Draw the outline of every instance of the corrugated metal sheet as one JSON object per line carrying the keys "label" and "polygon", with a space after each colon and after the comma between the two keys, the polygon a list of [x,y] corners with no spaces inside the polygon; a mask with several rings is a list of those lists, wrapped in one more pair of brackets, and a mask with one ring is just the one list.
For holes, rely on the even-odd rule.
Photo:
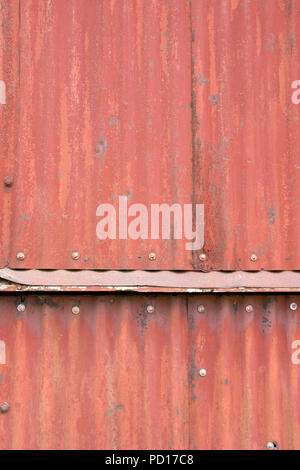
{"label": "corrugated metal sheet", "polygon": [[[0,314],[1,340],[6,342],[6,365],[0,365],[1,376],[0,399],[9,403],[11,409],[5,414],[0,415],[0,448],[34,449],[38,448],[57,449],[144,449],[171,448],[182,449],[188,447],[188,423],[187,338],[185,301],[184,297],[169,297],[165,298],[110,296],[85,297],[81,296],[34,296],[23,298],[19,297],[0,297]],[[16,307],[23,300],[27,308],[23,314],[17,312]],[[73,305],[80,306],[80,315],[72,315]],[[146,308],[152,303],[157,313],[148,314]]]}
{"label": "corrugated metal sheet", "polygon": [[[219,296],[189,297],[190,351],[190,447],[196,449],[263,449],[267,442],[276,442],[279,449],[299,449],[300,445],[300,386],[299,341],[298,346],[298,365],[292,362],[294,342],[300,339],[299,296],[246,295],[240,296],[226,295]],[[205,378],[199,377],[198,370],[203,367],[208,370]],[[200,304],[205,306],[205,314],[199,314],[197,309]],[[296,301],[299,309],[293,312],[289,306]],[[249,313],[245,309],[252,305],[253,311]]]}
{"label": "corrugated metal sheet", "polygon": [[[3,0],[1,4],[0,61],[8,91],[8,104],[1,107],[1,122],[6,122],[1,141],[1,177],[13,176],[14,185],[1,191],[1,265],[19,268],[159,269],[244,270],[257,269],[282,270],[299,269],[299,215],[300,210],[298,108],[291,101],[291,82],[300,78],[298,18],[300,10],[299,0],[196,0],[156,1],[129,0],[125,2],[92,0],[12,1]],[[96,208],[99,204],[116,202],[119,195],[128,195],[130,203],[202,203],[206,204],[205,241],[206,263],[199,262],[198,251],[191,254],[184,249],[185,241],[163,240],[121,240],[102,242],[96,240]],[[80,251],[80,259],[74,262],[70,256],[73,250]],[[15,256],[20,251],[25,253],[25,260],[19,263]],[[156,252],[156,261],[147,259],[150,252]],[[256,262],[249,261],[252,253],[259,257]]]}
{"label": "corrugated metal sheet", "polygon": [[[193,38],[192,46],[193,62],[193,140],[194,174],[198,176],[195,187],[196,199],[204,202],[206,209],[206,223],[205,250],[209,253],[208,266],[217,269],[256,269],[299,269],[300,263],[300,210],[299,109],[291,100],[292,93],[291,84],[300,74],[300,31],[299,26],[300,2],[296,0],[230,1],[195,0],[191,2]],[[254,263],[250,259],[251,254],[256,254],[258,260]]]}
{"label": "corrugated metal sheet", "polygon": [[[300,295],[140,295],[58,295],[0,296],[0,340],[4,341],[6,349],[6,364],[0,364],[0,402],[7,402],[10,407],[7,413],[0,414],[0,448],[5,449],[73,448],[80,449],[188,449],[233,448],[264,449],[268,442],[276,442],[280,449],[300,448],[300,365],[292,362],[293,353],[300,361],[300,352],[292,348],[294,341],[300,340]],[[27,306],[24,312],[18,312],[16,307],[22,302]],[[72,314],[72,306],[80,306],[79,316]],[[292,302],[299,304],[297,311],[289,309]],[[198,375],[201,368],[207,369],[205,378]],[[147,311],[148,306],[153,306],[154,311]],[[0,352],[3,360],[3,347]]]}

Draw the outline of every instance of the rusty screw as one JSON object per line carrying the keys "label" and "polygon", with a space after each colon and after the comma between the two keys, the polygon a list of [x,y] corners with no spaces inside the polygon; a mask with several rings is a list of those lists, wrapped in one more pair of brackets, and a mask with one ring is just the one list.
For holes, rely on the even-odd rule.
{"label": "rusty screw", "polygon": [[154,261],[156,258],[156,254],[154,252],[150,252],[148,256],[149,260]]}
{"label": "rusty screw", "polygon": [[199,373],[201,377],[205,377],[207,373],[206,370],[207,369],[200,369]]}
{"label": "rusty screw", "polygon": [[77,315],[80,313],[80,309],[79,306],[73,306],[72,309],[72,314]]}
{"label": "rusty screw", "polygon": [[9,176],[5,177],[4,181],[4,185],[7,187],[12,187],[12,186],[14,182],[13,178]]}
{"label": "rusty screw", "polygon": [[298,306],[297,303],[293,302],[290,304],[290,309],[293,311],[297,310]]}
{"label": "rusty screw", "polygon": [[249,313],[253,312],[253,306],[251,305],[247,305],[245,309],[247,313]]}
{"label": "rusty screw", "polygon": [[24,312],[26,308],[25,304],[21,303],[22,304],[17,305],[17,311],[21,313],[22,312]]}
{"label": "rusty screw", "polygon": [[78,251],[74,251],[73,253],[72,251],[72,259],[74,260],[78,260],[80,257],[80,255]]}
{"label": "rusty screw", "polygon": [[22,252],[18,252],[16,256],[16,257],[18,261],[23,261],[25,258],[25,254]]}
{"label": "rusty screw", "polygon": [[0,410],[2,413],[6,413],[9,409],[9,406],[7,402],[4,402],[0,404]]}
{"label": "rusty screw", "polygon": [[250,259],[252,262],[256,262],[258,258],[258,257],[254,252],[252,255],[251,253]]}
{"label": "rusty screw", "polygon": [[152,305],[148,305],[150,306],[147,306],[147,312],[149,313],[153,313],[154,311],[154,307]]}
{"label": "rusty screw", "polygon": [[206,261],[207,257],[205,253],[201,253],[199,256],[200,261],[202,261],[202,262]]}
{"label": "rusty screw", "polygon": [[206,310],[205,309],[204,305],[199,305],[197,309],[198,311],[198,313],[202,313]]}

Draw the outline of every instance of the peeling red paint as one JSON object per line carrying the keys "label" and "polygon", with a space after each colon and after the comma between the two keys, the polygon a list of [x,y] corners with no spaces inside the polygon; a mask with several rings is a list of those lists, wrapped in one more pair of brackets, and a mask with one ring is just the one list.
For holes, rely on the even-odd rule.
{"label": "peeling red paint", "polygon": [[[87,0],[17,1],[3,0],[1,14],[2,21],[0,62],[8,88],[7,106],[0,105],[1,121],[6,125],[1,144],[1,178],[13,177],[14,185],[1,191],[2,217],[0,221],[1,265],[15,268],[66,269],[225,270],[299,270],[299,232],[300,208],[298,107],[291,102],[291,83],[300,77],[298,17],[300,10],[299,0],[230,1],[226,0],[130,1],[122,2]],[[205,262],[199,261],[199,251],[191,253],[185,250],[185,240],[132,240],[96,241],[96,209],[99,203],[113,203],[121,195],[128,195],[129,201],[149,205],[153,203],[205,203]],[[26,254],[23,262],[15,259],[18,252]],[[70,255],[77,250],[81,257],[74,261]],[[156,260],[148,259],[151,252],[156,254]]]}
{"label": "peeling red paint", "polygon": [[[50,295],[45,293],[38,295],[6,295],[0,297],[0,340],[6,343],[6,364],[0,364],[0,403],[8,402],[9,412],[0,415],[0,449],[253,449],[264,449],[268,441],[276,441],[280,449],[297,449],[300,445],[299,395],[300,365],[292,362],[292,355],[296,352],[299,363],[300,357],[293,345],[300,337],[300,294],[286,295],[178,295],[150,294]],[[71,314],[74,304],[80,308],[79,315]],[[24,312],[18,312],[17,307],[21,302],[26,307]],[[199,370],[206,369],[206,375],[200,377]],[[291,309],[292,304],[298,304],[296,311]]]}

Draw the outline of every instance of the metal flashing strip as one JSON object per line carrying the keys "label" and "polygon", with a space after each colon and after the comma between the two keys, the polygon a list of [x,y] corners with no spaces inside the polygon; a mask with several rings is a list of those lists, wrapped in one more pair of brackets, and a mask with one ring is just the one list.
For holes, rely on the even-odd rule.
{"label": "metal flashing strip", "polygon": [[238,271],[234,272],[211,272],[207,273],[199,272],[151,271],[99,271],[87,270],[83,271],[61,270],[13,270],[9,268],[0,269],[0,278],[4,281],[0,282],[0,291],[73,291],[116,291],[185,292],[190,293],[215,292],[300,292],[300,272],[291,271],[269,272],[271,271],[249,272]]}

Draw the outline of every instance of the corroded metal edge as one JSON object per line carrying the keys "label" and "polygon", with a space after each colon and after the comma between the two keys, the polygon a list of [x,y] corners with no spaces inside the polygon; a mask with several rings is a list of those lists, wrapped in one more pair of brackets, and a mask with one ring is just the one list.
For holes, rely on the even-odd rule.
{"label": "corroded metal edge", "polygon": [[164,292],[185,292],[189,293],[214,292],[300,292],[300,272],[292,271],[270,272],[271,271],[249,272],[238,271],[234,272],[211,272],[207,273],[199,272],[151,271],[96,271],[88,270],[82,271],[60,270],[53,271],[41,270],[13,270],[9,268],[0,269],[0,291],[80,291],[105,291],[109,292],[117,291]]}

